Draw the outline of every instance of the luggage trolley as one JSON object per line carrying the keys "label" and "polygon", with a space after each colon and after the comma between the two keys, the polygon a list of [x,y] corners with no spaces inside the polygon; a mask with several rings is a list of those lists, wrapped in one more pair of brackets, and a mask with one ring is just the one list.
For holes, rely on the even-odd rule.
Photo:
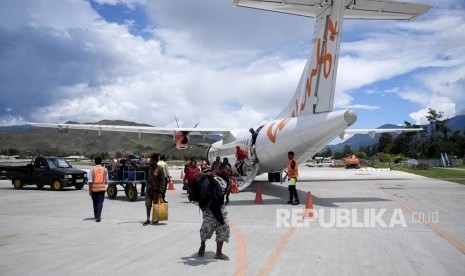
{"label": "luggage trolley", "polygon": [[138,196],[137,184],[147,184],[147,179],[146,172],[138,170],[130,166],[125,166],[121,169],[122,173],[118,176],[118,180],[110,180],[108,186],[107,190],[107,194],[110,199],[114,199],[117,195],[118,190],[116,185],[121,185],[124,189],[125,193],[127,197],[130,201],[136,201]]}

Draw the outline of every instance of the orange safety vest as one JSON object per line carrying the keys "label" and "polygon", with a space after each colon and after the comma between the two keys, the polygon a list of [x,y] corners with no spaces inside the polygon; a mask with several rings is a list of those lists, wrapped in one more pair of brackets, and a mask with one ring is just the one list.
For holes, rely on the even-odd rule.
{"label": "orange safety vest", "polygon": [[[290,159],[292,160],[289,160],[287,168],[288,170],[288,174],[287,172],[288,178],[298,178],[298,163],[294,159]],[[291,163],[294,162],[295,164],[294,169],[292,169]]]}
{"label": "orange safety vest", "polygon": [[101,166],[98,165],[91,168],[91,172],[93,181],[91,185],[91,190],[94,192],[101,192],[106,190],[105,183],[106,185],[106,179],[105,174],[107,173],[106,169]]}

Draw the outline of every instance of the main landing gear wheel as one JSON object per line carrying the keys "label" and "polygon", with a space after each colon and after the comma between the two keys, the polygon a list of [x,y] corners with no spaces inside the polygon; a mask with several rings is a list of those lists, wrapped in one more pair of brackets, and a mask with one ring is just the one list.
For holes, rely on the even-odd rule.
{"label": "main landing gear wheel", "polygon": [[282,173],[280,172],[277,172],[273,173],[268,173],[268,181],[271,182],[281,182],[282,177]]}
{"label": "main landing gear wheel", "polygon": [[107,194],[110,199],[114,199],[116,197],[117,193],[117,189],[116,185],[109,185],[107,189]]}

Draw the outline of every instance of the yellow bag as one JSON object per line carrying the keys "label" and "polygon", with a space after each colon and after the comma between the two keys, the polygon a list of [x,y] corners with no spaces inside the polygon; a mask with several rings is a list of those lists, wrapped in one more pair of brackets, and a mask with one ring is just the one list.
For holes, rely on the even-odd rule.
{"label": "yellow bag", "polygon": [[162,198],[159,198],[158,203],[154,204],[153,205],[153,220],[154,222],[168,220],[168,204],[164,202]]}

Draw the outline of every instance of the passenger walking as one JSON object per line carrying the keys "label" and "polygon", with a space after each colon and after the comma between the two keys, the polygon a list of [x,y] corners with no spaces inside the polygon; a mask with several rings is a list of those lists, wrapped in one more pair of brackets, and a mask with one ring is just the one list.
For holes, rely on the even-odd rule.
{"label": "passenger walking", "polygon": [[211,170],[213,174],[215,174],[220,170],[222,166],[222,162],[220,160],[220,156],[217,156],[215,161],[211,164]]}
{"label": "passenger walking", "polygon": [[91,196],[93,203],[94,218],[96,222],[101,222],[101,216],[106,188],[107,183],[108,185],[109,178],[107,169],[102,166],[102,157],[97,157],[94,159],[96,166],[91,167],[88,179],[89,189],[89,195]]}
{"label": "passenger walking", "polygon": [[198,253],[198,257],[203,257],[205,253],[206,241],[211,238],[214,232],[216,232],[216,245],[217,243],[215,258],[221,260],[229,260],[228,256],[222,253],[222,250],[224,242],[229,242],[230,232],[227,216],[228,213],[225,208],[224,199],[227,179],[229,179],[230,175],[227,170],[218,172],[218,177],[213,177],[209,176],[208,194],[210,195],[210,199],[207,204],[201,207],[203,220],[200,232],[201,244]]}
{"label": "passenger walking", "polygon": [[193,185],[196,180],[196,175],[199,171],[200,173],[200,169],[197,165],[197,163],[195,160],[191,160],[190,164],[189,165],[186,169],[185,176],[187,183],[187,191],[189,200],[191,203],[191,196]]}
{"label": "passenger walking", "polygon": [[230,200],[229,201],[229,196],[231,192],[232,188],[231,177],[232,173],[232,169],[231,165],[230,165],[227,157],[226,156],[223,160],[223,162],[220,168],[220,172],[222,172],[224,171],[228,176],[227,180],[226,178],[227,183],[227,187],[225,192],[226,200],[225,205],[229,204]]}
{"label": "passenger walking", "polygon": [[167,161],[167,156],[162,154],[160,162],[159,160],[157,164],[157,165],[163,168],[163,170],[165,177],[165,186],[162,197],[163,197],[163,201],[166,203],[168,203],[168,201],[166,201],[166,192],[169,181],[170,183],[170,178],[168,165],[166,161]]}
{"label": "passenger walking", "polygon": [[205,159],[206,158],[202,158],[202,160],[200,166],[200,170],[203,171],[207,169],[209,169],[209,165]]}
{"label": "passenger walking", "polygon": [[243,165],[244,161],[247,157],[248,156],[248,152],[246,150],[242,149],[240,145],[236,145],[236,152],[235,156],[236,158],[236,162],[235,166],[239,175],[243,176]]}
{"label": "passenger walking", "polygon": [[[290,200],[289,198],[288,204],[296,205],[300,204],[296,187],[298,176],[298,166],[297,162],[294,158],[294,153],[295,152],[292,151],[288,152],[288,158],[289,160],[286,174],[283,179],[287,179],[289,182],[288,191],[289,189],[289,194]],[[293,201],[293,198],[295,198],[295,201]]]}
{"label": "passenger walking", "polygon": [[[147,219],[143,224],[144,226],[150,224],[150,218],[152,207],[152,203],[158,203],[159,199],[162,198],[166,183],[165,182],[165,178],[163,168],[157,165],[159,158],[159,154],[154,153],[151,156],[149,165],[140,165],[136,164],[134,165],[137,169],[146,171],[147,175],[147,182],[145,198],[146,211]],[[152,221],[153,224],[157,224],[159,221]]]}

